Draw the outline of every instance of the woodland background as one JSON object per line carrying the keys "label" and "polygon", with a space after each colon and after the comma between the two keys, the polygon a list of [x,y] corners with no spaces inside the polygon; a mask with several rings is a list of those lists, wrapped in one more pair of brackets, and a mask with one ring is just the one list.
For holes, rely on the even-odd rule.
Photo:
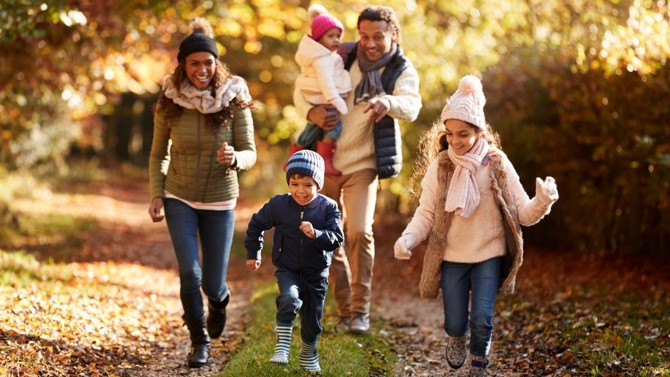
{"label": "woodland background", "polygon": [[[401,176],[381,183],[379,212],[409,216],[417,202],[410,196],[408,183],[420,134],[437,118],[447,96],[452,93],[462,75],[472,73],[484,79],[487,120],[501,133],[503,147],[519,172],[527,191],[533,196],[535,177],[555,176],[561,198],[548,218],[525,233],[529,243],[540,247],[606,253],[668,255],[670,247],[670,7],[667,0],[480,0],[368,1],[341,0],[320,2],[345,23],[345,40],[356,40],[356,15],[368,4],[388,4],[396,10],[402,25],[402,47],[419,72],[424,106],[416,123],[403,123],[405,167]],[[301,35],[309,30],[305,20],[308,1],[289,0],[175,1],[47,1],[7,0],[0,10],[0,176],[0,228],[9,229],[20,225],[13,199],[33,195],[40,200],[39,183],[50,176],[75,173],[83,167],[102,169],[126,163],[144,169],[151,142],[153,105],[163,77],[174,68],[179,41],[189,34],[188,21],[199,15],[208,18],[214,28],[222,59],[237,74],[246,79],[259,108],[254,115],[259,155],[257,166],[241,175],[246,199],[260,201],[286,188],[278,168],[302,124],[291,102],[292,86],[299,69],[293,59]]]}

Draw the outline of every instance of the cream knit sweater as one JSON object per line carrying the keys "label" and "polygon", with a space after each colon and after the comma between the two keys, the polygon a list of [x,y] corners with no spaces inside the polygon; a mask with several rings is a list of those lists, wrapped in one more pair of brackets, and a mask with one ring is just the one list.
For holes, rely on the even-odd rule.
{"label": "cream knit sweater", "polygon": [[[491,173],[488,165],[482,165],[476,171],[475,176],[480,193],[480,203],[468,219],[457,215],[452,218],[451,225],[447,232],[447,243],[443,260],[452,262],[471,263],[476,263],[495,257],[504,255],[506,250],[502,215],[495,201],[491,186]],[[434,224],[435,216],[435,211],[444,211],[444,207],[439,207],[437,190],[447,190],[438,184],[438,162],[436,158],[430,165],[422,181],[422,192],[418,206],[412,219],[402,234],[413,234],[419,243],[428,237]],[[518,210],[520,224],[524,226],[530,226],[541,220],[550,210],[552,203],[543,203],[537,198],[530,199],[525,191],[513,166],[509,160],[505,157],[504,165],[508,175],[508,182],[515,205]]]}
{"label": "cream knit sweater", "polygon": [[[350,94],[346,100],[349,111],[347,115],[341,115],[342,129],[340,137],[336,142],[336,147],[333,162],[334,166],[344,174],[350,174],[365,169],[371,169],[376,170],[376,163],[373,132],[373,121],[372,112],[364,113],[367,101],[354,106],[354,95]],[[397,79],[393,93],[381,97],[389,100],[391,107],[388,115],[397,119],[411,122],[417,118],[422,105],[419,90],[419,76],[412,64],[408,61],[409,65]],[[299,114],[302,118],[307,119],[307,114],[312,106],[302,95],[297,87],[294,91],[294,103]],[[362,76],[358,63],[354,62],[350,69],[353,87],[355,88],[360,81]]]}

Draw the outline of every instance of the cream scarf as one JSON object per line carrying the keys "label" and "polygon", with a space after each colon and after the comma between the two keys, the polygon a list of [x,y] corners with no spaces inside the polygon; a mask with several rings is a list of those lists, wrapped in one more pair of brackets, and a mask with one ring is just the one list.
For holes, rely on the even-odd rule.
{"label": "cream scarf", "polygon": [[217,113],[224,108],[229,106],[231,101],[235,98],[239,96],[241,101],[246,102],[251,101],[251,97],[245,80],[238,76],[231,76],[226,80],[222,86],[217,89],[213,97],[210,89],[200,90],[193,86],[188,79],[183,80],[179,89],[174,86],[172,76],[168,74],[163,81],[163,86],[166,97],[172,99],[174,103],[185,108],[195,110],[205,114]]}
{"label": "cream scarf", "polygon": [[466,153],[460,156],[455,154],[451,148],[448,149],[449,158],[455,163],[455,170],[448,189],[445,205],[445,211],[449,212],[458,211],[455,213],[467,218],[471,215],[478,205],[480,200],[480,193],[475,178],[475,172],[489,152],[489,143],[480,136],[471,149]]}

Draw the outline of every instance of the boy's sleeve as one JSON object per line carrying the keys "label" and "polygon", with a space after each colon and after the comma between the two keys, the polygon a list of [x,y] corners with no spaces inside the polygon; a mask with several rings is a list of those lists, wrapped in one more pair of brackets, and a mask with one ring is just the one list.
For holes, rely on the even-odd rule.
{"label": "boy's sleeve", "polygon": [[271,202],[267,202],[258,212],[256,212],[252,217],[248,225],[245,243],[245,247],[247,251],[247,259],[257,260],[261,260],[261,252],[264,242],[264,232],[274,226],[269,208]]}
{"label": "boy's sleeve", "polygon": [[332,251],[340,247],[344,240],[344,235],[342,230],[341,213],[334,202],[329,201],[326,206],[326,224],[323,230],[315,230],[315,235],[314,244],[320,249],[328,251]]}

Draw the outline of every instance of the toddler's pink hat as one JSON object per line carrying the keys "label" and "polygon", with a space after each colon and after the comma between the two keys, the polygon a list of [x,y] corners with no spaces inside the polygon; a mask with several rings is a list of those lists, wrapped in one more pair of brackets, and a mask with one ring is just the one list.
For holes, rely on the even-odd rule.
{"label": "toddler's pink hat", "polygon": [[343,24],[337,19],[328,13],[325,7],[319,4],[313,4],[308,9],[308,18],[311,19],[311,38],[317,41],[329,30],[333,28],[338,28],[343,33]]}

